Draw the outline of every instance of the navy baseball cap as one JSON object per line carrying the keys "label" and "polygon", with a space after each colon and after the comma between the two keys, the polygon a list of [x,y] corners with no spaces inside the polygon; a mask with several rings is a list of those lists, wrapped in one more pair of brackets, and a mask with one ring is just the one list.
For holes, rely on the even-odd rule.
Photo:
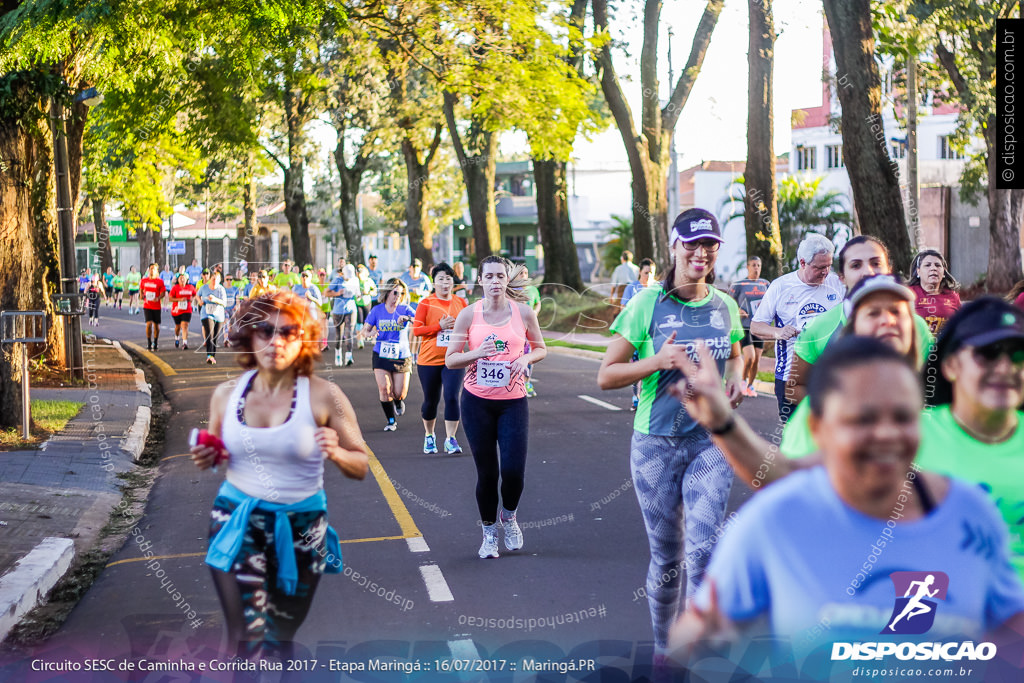
{"label": "navy baseball cap", "polygon": [[683,212],[674,221],[670,235],[670,244],[674,244],[677,239],[686,242],[708,238],[723,242],[718,221],[714,215],[705,209],[693,208]]}
{"label": "navy baseball cap", "polygon": [[997,297],[986,296],[965,304],[956,314],[948,320],[938,341],[939,352],[941,356],[956,352],[961,346],[981,347],[1007,340],[1014,340],[1024,347],[1024,313],[1011,304]]}

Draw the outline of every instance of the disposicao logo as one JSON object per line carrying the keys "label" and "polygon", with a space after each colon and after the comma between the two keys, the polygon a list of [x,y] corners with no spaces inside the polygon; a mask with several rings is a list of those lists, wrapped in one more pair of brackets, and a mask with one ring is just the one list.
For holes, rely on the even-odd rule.
{"label": "disposicao logo", "polygon": [[[906,571],[889,574],[895,589],[894,607],[886,625],[879,633],[885,635],[923,635],[932,628],[939,605],[937,601],[946,599],[949,583],[948,575],[938,571],[917,572]],[[992,659],[998,650],[993,643],[983,642],[976,645],[973,641],[955,642],[833,642],[831,660],[879,660],[886,656],[894,656],[900,660],[935,660],[954,661],[964,659],[974,661]]]}

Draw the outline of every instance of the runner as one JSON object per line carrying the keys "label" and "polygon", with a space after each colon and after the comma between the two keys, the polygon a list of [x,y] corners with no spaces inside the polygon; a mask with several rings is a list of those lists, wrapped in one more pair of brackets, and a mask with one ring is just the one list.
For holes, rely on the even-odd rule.
{"label": "runner", "polygon": [[224,285],[225,295],[225,313],[224,328],[223,332],[224,336],[224,344],[225,348],[230,347],[230,337],[233,314],[236,308],[236,304],[240,299],[241,290],[237,284],[239,280],[234,278],[226,281]]}
{"label": "runner", "polygon": [[[366,447],[349,400],[336,385],[313,375],[314,364],[319,360],[319,344],[309,342],[318,338],[322,321],[302,299],[287,291],[240,303],[232,344],[246,373],[217,387],[211,400],[208,431],[222,440],[227,454],[226,481],[221,485],[211,511],[209,550],[206,557],[225,617],[231,657],[276,657],[292,662],[292,643],[310,608],[322,573],[340,573],[342,566],[337,534],[328,526],[326,498],[323,487],[325,461],[335,464],[345,477],[363,480],[369,467]],[[191,448],[193,462],[203,471],[216,464],[220,451],[205,445]]]}
{"label": "runner", "polygon": [[378,259],[376,255],[372,254],[367,258],[368,272],[369,276],[377,288],[380,288],[383,277],[383,274],[381,270],[377,269]]}
{"label": "runner", "polygon": [[639,269],[633,262],[633,256],[632,252],[628,250],[624,250],[620,256],[620,263],[613,271],[611,278],[612,291],[611,294],[611,304],[614,308],[623,306],[621,300],[627,286],[632,282],[638,279],[639,273]]}
{"label": "runner", "polygon": [[108,267],[103,277],[103,281],[105,292],[105,301],[108,306],[114,306],[113,291],[113,283],[114,285],[115,274],[112,267]]}
{"label": "runner", "polygon": [[454,274],[454,280],[455,284],[453,289],[454,295],[458,296],[468,302],[470,292],[472,288],[472,284],[467,284],[466,280],[464,263],[461,261],[456,261],[452,266]]}
{"label": "runner", "polygon": [[200,280],[204,269],[199,264],[198,259],[193,259],[190,265],[185,270],[189,277],[189,283],[197,287],[201,286]]}
{"label": "runner", "polygon": [[[708,431],[692,419],[667,389],[679,378],[680,363],[700,339],[712,345],[715,365],[725,376],[729,400],[737,405],[742,401],[742,357],[739,343],[743,335],[738,308],[733,298],[709,285],[722,239],[717,219],[708,211],[694,207],[675,218],[670,237],[672,264],[660,286],[643,289],[616,319],[611,328],[616,334],[607,350],[597,377],[602,390],[624,387],[642,379],[643,385],[631,443],[630,464],[634,486],[645,522],[651,555],[645,587],[654,631],[656,659],[664,660],[669,628],[680,611],[685,565],[686,600],[691,600],[701,583],[723,521],[734,475],[722,452],[715,446]],[[639,351],[639,361],[631,362],[634,351]]]}
{"label": "runner", "polygon": [[162,316],[162,302],[167,293],[163,281],[159,276],[159,266],[154,262],[148,267],[147,276],[140,281],[139,289],[143,302],[143,311],[146,325],[147,348],[154,351],[158,349],[158,341]]}
{"label": "runner", "polygon": [[[348,366],[353,365],[353,346],[355,334],[356,308],[356,298],[360,292],[360,284],[355,275],[355,268],[350,264],[344,264],[335,275],[325,295],[333,301],[331,323],[336,335],[335,344],[335,365],[339,366],[343,365]],[[344,350],[344,360],[342,355]]]}
{"label": "runner", "polygon": [[273,284],[280,290],[290,290],[296,285],[300,284],[301,280],[299,275],[291,270],[293,265],[290,260],[285,260],[281,265],[281,272],[276,275],[273,280]]}
{"label": "runner", "polygon": [[[639,270],[638,279],[628,285],[622,299],[621,307],[625,307],[634,296],[643,289],[647,287],[656,285],[656,266],[651,259],[646,258],[641,261]],[[638,408],[640,391],[642,387],[642,380],[632,384],[632,390],[633,394],[631,406],[631,412],[635,412]],[[634,351],[632,362],[639,360],[638,352]]]}
{"label": "runner", "polygon": [[360,285],[360,295],[356,300],[357,312],[356,337],[358,348],[362,349],[364,344],[362,337],[358,333],[361,331],[370,310],[373,302],[377,295],[377,284],[370,278],[368,269],[365,265],[359,264],[356,268],[356,272]]}
{"label": "runner", "polygon": [[818,233],[810,233],[798,246],[799,269],[778,278],[770,284],[750,323],[750,333],[764,339],[776,340],[775,390],[780,420],[786,422],[797,402],[787,395],[787,382],[791,368],[794,342],[790,341],[817,316],[838,305],[841,301],[845,290],[839,277],[830,271],[835,248],[831,241]]}
{"label": "runner", "polygon": [[277,287],[269,283],[269,275],[267,271],[260,269],[256,275],[256,280],[249,290],[246,295],[247,298],[256,298],[268,294],[273,293],[277,291]]}
{"label": "runner", "polygon": [[90,323],[95,327],[98,323],[100,302],[101,298],[106,298],[106,291],[103,285],[100,275],[97,274],[92,276],[91,283],[86,287],[85,294],[88,302],[88,306]]}
{"label": "runner", "polygon": [[401,274],[400,279],[406,286],[409,292],[410,306],[415,310],[419,301],[431,293],[432,284],[430,278],[422,270],[422,260],[416,257],[411,263],[407,271]]}
{"label": "runner", "polygon": [[119,310],[123,308],[123,294],[125,283],[125,278],[120,271],[117,271],[113,279],[113,305],[116,305]]}
{"label": "runner", "polygon": [[379,291],[379,304],[372,309],[361,333],[367,339],[377,337],[373,348],[372,365],[379,392],[380,403],[387,420],[384,431],[395,431],[397,427],[396,417],[401,416],[405,409],[404,400],[407,394],[411,369],[409,342],[404,328],[415,318],[415,311],[405,303],[407,292],[405,284],[396,278],[391,278]]}
{"label": "runner", "polygon": [[757,392],[754,386],[764,346],[764,340],[750,334],[750,322],[769,285],[769,281],[760,277],[762,265],[760,257],[751,255],[746,261],[747,277],[733,282],[729,294],[738,302],[744,334],[741,344],[744,367],[743,373],[744,385],[744,395],[748,397],[757,397]]}
{"label": "runner", "polygon": [[[313,273],[312,269],[304,269],[300,274],[300,284],[296,285],[292,288],[293,293],[307,300],[311,306],[323,313],[324,299],[320,289],[313,280]],[[323,329],[321,341],[326,340],[326,330]]]}
{"label": "runner", "polygon": [[197,298],[203,304],[200,317],[204,335],[204,344],[207,355],[206,364],[216,364],[216,353],[218,336],[225,318],[226,293],[224,288],[220,283],[220,274],[218,270],[210,273],[208,282],[202,285],[197,292]]}
{"label": "runner", "polygon": [[938,334],[944,324],[962,305],[958,292],[961,286],[950,273],[945,260],[938,251],[929,249],[921,252],[916,256],[911,268],[912,275],[908,284],[917,296],[916,307],[917,313],[926,320],[933,335]]}
{"label": "runner", "polygon": [[79,293],[84,294],[87,288],[92,283],[92,275],[89,269],[82,269],[78,278]]}
{"label": "runner", "polygon": [[169,297],[171,301],[171,312],[175,327],[175,347],[184,350],[188,350],[188,336],[193,307],[193,300],[197,293],[195,286],[190,283],[188,273],[180,272],[177,276],[177,283],[172,287]]}
{"label": "runner", "polygon": [[139,291],[142,275],[134,265],[133,265],[125,279],[129,301],[129,314],[132,315],[138,314],[139,310]]}
{"label": "runner", "polygon": [[[461,403],[464,428],[477,471],[476,499],[483,532],[483,541],[478,552],[480,558],[498,558],[497,531],[500,518],[505,547],[511,551],[523,548],[523,535],[515,517],[523,490],[527,452],[529,413],[525,387],[527,365],[544,360],[546,349],[535,314],[523,301],[522,289],[526,281],[510,262],[500,256],[492,255],[481,260],[479,279],[484,298],[463,310],[457,318],[445,359],[446,367],[455,370],[469,368],[465,375]],[[524,353],[527,340],[533,350]]]}
{"label": "runner", "polygon": [[[924,574],[939,569],[948,577],[942,620],[937,620],[926,638],[939,641],[977,637],[1006,625],[1019,631],[1024,625],[1024,587],[1015,577],[1007,554],[1007,532],[991,503],[977,487],[931,473],[920,473],[912,464],[917,451],[922,400],[920,380],[905,356],[878,340],[850,336],[829,348],[816,365],[810,388],[815,436],[823,446],[822,465],[792,475],[751,500],[737,515],[711,560],[707,581],[673,635],[673,645],[684,646],[732,628],[742,636],[760,618],[774,635],[787,636],[801,658],[823,642],[877,640],[894,606],[892,582],[884,580],[892,567]],[[693,415],[727,435],[740,425],[724,400],[708,354],[702,348],[700,369],[684,358],[688,379],[674,388],[677,393],[698,392],[687,404]],[[713,419],[697,397],[713,391],[716,404],[727,416]],[[974,539],[983,537],[985,550],[980,552]]]}
{"label": "runner", "polygon": [[174,284],[175,277],[168,264],[165,264],[160,273],[160,279],[164,282],[165,288],[168,293]]}
{"label": "runner", "polygon": [[422,300],[416,312],[412,333],[423,340],[417,364],[417,372],[424,396],[421,412],[425,433],[423,451],[426,455],[438,453],[434,432],[439,402],[443,391],[445,404],[444,416],[446,437],[444,447],[446,454],[457,454],[463,452],[456,439],[460,419],[459,390],[464,378],[464,369],[448,369],[445,364],[445,357],[457,316],[466,305],[464,300],[453,295],[454,273],[448,263],[441,263],[432,268],[430,276],[434,283],[434,293]]}

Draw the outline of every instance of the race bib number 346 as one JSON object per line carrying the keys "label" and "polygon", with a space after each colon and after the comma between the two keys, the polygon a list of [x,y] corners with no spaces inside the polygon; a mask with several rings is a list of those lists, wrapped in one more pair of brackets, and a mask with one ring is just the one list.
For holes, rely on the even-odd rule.
{"label": "race bib number 346", "polygon": [[510,381],[510,371],[505,362],[501,361],[496,361],[478,360],[477,364],[476,385],[483,387],[490,387],[495,388],[508,386]]}

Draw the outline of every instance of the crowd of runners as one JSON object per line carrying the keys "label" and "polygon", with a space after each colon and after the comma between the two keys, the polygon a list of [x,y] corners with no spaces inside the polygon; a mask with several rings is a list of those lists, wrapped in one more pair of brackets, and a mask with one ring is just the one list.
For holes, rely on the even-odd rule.
{"label": "crowd of runners", "polygon": [[[702,638],[766,633],[798,639],[830,623],[833,635],[864,631],[866,613],[882,615],[874,633],[920,614],[920,607],[892,616],[892,587],[865,571],[864,553],[894,528],[908,541],[888,557],[906,571],[945,572],[950,593],[944,629],[973,636],[1009,629],[1024,633],[1024,525],[1018,511],[1024,504],[1024,315],[1020,292],[963,302],[943,255],[928,249],[915,257],[907,282],[894,273],[886,245],[874,237],[856,236],[840,247],[813,232],[798,247],[796,269],[769,283],[756,256],[747,261],[745,275],[723,286],[714,280],[722,233],[713,213],[693,208],[677,216],[670,230],[670,262],[633,264],[627,251],[613,277],[614,334],[596,376],[601,389],[634,387],[634,429],[627,456],[651,551],[646,586],[655,643],[655,664],[662,669]],[[173,273],[152,264],[136,286],[106,289],[103,276],[82,284],[115,307],[127,287],[130,311],[140,307],[147,319],[147,342],[157,350],[162,303],[171,305],[177,347],[187,348],[192,313],[199,308],[207,362],[215,363],[220,328],[253,372],[215,394],[210,425],[282,426],[297,411],[316,413],[310,425],[347,476],[364,476],[357,427],[345,434],[330,425],[333,418],[298,378],[309,376],[301,347],[312,364],[332,348],[335,367],[366,366],[374,372],[386,432],[395,431],[405,411],[413,366],[422,389],[423,453],[458,454],[460,425],[475,463],[482,559],[525,547],[517,512],[525,484],[532,366],[547,355],[537,315],[540,297],[524,268],[495,255],[480,261],[474,282],[465,280],[462,264],[437,263],[426,272],[417,259],[398,277],[384,278],[372,256],[364,266],[339,259],[332,271],[283,263],[279,273],[237,271],[225,286],[218,271],[193,265]],[[195,463],[204,468],[227,456],[227,490],[214,506],[213,538],[236,518],[236,505],[273,513],[321,510],[299,504],[322,491],[323,466],[294,470],[304,477],[288,507],[270,507],[229,442],[226,453],[207,445],[193,448]],[[299,623],[250,625],[240,615],[252,599],[243,578],[248,557],[276,547],[269,541],[215,557],[219,593],[235,637],[245,642],[287,640]],[[304,615],[325,563],[308,549],[312,518],[292,519],[298,565],[271,600]],[[772,387],[779,419],[773,438],[756,434],[736,410],[759,387]],[[734,480],[757,492],[727,526],[726,510]],[[773,383],[757,378],[763,353],[774,356]],[[274,456],[280,475],[288,482],[288,458]],[[967,527],[984,553],[957,536]],[[443,442],[439,443],[437,419],[443,398]],[[807,538],[827,539],[827,547],[807,546]]]}

